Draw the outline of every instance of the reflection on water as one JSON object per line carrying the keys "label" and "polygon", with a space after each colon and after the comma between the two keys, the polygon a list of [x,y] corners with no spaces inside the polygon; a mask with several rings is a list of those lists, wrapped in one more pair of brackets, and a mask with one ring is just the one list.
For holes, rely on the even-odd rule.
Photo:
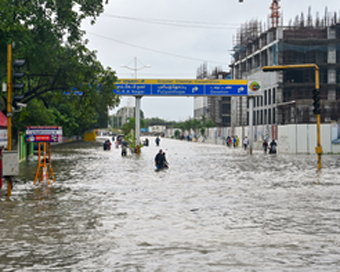
{"label": "reflection on water", "polygon": [[15,186],[10,202],[3,195],[0,199],[0,271],[337,271],[340,264],[340,206],[340,169],[340,156],[322,156],[323,168],[321,174],[317,172],[317,155],[296,156],[279,154],[272,156],[257,152],[251,157],[243,149],[231,149],[221,146],[163,139],[160,147],[166,151],[170,169],[162,172],[154,172],[154,157],[158,150],[151,138],[151,146],[143,148],[141,156],[128,155],[124,158],[120,156],[120,150],[103,151],[101,144],[89,143],[71,143],[53,148],[52,163],[57,182],[50,187],[33,185],[38,158],[21,165],[20,182]]}

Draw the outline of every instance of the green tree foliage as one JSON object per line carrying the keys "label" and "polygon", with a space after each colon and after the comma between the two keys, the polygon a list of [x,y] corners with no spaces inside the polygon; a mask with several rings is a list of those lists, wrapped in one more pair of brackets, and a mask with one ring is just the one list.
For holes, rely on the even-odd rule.
{"label": "green tree foliage", "polygon": [[[135,148],[136,146],[136,145],[135,126],[136,122],[135,118],[129,118],[129,121],[122,126],[122,129],[124,133],[125,137],[125,139],[129,142],[131,147]],[[142,119],[140,122],[140,126],[143,127],[144,123],[144,122]]]}
{"label": "green tree foliage", "polygon": [[148,127],[156,125],[160,125],[162,126],[166,125],[166,121],[162,119],[158,118],[148,118],[144,120],[145,122],[145,126]]}
{"label": "green tree foliage", "polygon": [[[20,129],[25,126],[34,124],[41,125],[53,124],[62,126],[66,135],[81,134],[88,129],[106,126],[107,122],[107,108],[116,106],[119,102],[119,98],[113,92],[116,80],[116,74],[109,68],[104,68],[96,58],[96,53],[91,51],[86,48],[87,41],[82,40],[83,31],[79,28],[83,19],[90,17],[92,24],[103,10],[103,0],[88,0],[80,1],[67,0],[15,1],[0,0],[0,51],[0,63],[6,64],[7,58],[7,44],[14,42],[13,59],[24,58],[27,62],[26,71],[27,69],[26,86],[22,92],[24,96],[20,102],[28,103],[28,107],[19,114],[15,114],[14,124]],[[0,65],[0,80],[6,81],[6,65]],[[75,95],[75,92],[81,92],[83,95]],[[64,94],[70,92],[69,96]]]}
{"label": "green tree foliage", "polygon": [[174,136],[176,139],[180,139],[181,133],[179,130],[177,130],[174,132]]}
{"label": "green tree foliage", "polygon": [[190,119],[183,122],[175,123],[173,126],[178,128],[181,129],[182,133],[184,133],[184,131],[188,131],[193,130],[196,134],[200,134],[203,136],[204,136],[206,128],[213,127],[217,126],[216,125],[211,119],[207,120],[205,116],[201,116],[203,117],[200,119]]}
{"label": "green tree foliage", "polygon": [[[136,123],[135,118],[129,118],[129,121],[122,126],[122,129],[125,135],[129,134],[132,130],[135,130],[135,125]],[[140,127],[144,127],[145,125],[144,120],[141,119],[140,122]]]}

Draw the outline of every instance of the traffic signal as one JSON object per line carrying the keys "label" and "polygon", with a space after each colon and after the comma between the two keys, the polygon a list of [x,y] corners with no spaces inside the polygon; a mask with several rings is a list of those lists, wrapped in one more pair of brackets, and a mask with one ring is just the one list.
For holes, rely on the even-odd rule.
{"label": "traffic signal", "polygon": [[26,104],[19,102],[24,98],[24,94],[20,94],[22,95],[14,95],[12,102],[12,107],[13,107],[15,112],[21,111],[23,107],[26,107]]}
{"label": "traffic signal", "polygon": [[18,60],[14,60],[12,64],[13,70],[14,68],[13,79],[13,91],[15,92],[20,90],[24,88],[25,87],[25,83],[16,82],[19,80],[27,73],[18,70],[24,65],[26,61],[21,59]]}
{"label": "traffic signal", "polygon": [[313,113],[317,115],[321,113],[320,104],[320,90],[318,89],[314,89],[313,92],[313,107],[314,105]]}

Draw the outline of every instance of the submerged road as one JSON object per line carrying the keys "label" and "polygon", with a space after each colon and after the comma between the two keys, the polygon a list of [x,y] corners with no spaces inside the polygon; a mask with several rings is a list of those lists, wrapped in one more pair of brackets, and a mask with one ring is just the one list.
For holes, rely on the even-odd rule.
{"label": "submerged road", "polygon": [[[150,138],[150,146],[143,148],[140,156],[128,154],[124,159],[113,145],[112,151],[104,151],[101,144],[77,142],[54,147],[52,163],[57,182],[51,186],[34,186],[33,182],[37,164],[37,158],[21,165],[20,182],[13,188],[11,201],[6,201],[6,196],[0,196],[0,271],[179,271],[262,271],[340,271],[340,156],[322,156],[322,172],[317,172],[317,155],[267,155],[255,151],[252,156],[240,148],[233,149],[223,146],[165,139],[161,139],[160,147],[155,147],[154,138]],[[160,148],[166,152],[170,167],[168,171],[154,172],[154,157]]]}

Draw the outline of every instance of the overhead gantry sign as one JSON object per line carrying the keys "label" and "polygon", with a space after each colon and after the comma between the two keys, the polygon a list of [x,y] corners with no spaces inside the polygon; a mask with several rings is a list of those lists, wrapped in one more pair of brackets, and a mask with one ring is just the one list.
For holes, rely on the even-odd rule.
{"label": "overhead gantry sign", "polygon": [[[256,96],[261,95],[261,90],[260,85],[257,81],[239,80],[222,80],[216,79],[212,80],[206,79],[198,79],[194,80],[190,79],[119,79],[116,84],[117,89],[113,90],[116,95],[133,96],[136,98],[136,143],[137,150],[140,150],[140,101],[142,96],[154,96],[158,97],[171,96],[182,96],[180,97],[189,96],[193,97],[206,96]],[[250,139],[250,150],[252,150],[252,139]],[[252,131],[252,120],[250,123],[250,131]],[[251,107],[250,109],[251,113],[253,110]]]}
{"label": "overhead gantry sign", "polygon": [[140,96],[214,96],[249,96],[248,87],[248,80],[202,80],[172,79],[119,79],[116,84],[117,90],[113,90],[117,95]]}

